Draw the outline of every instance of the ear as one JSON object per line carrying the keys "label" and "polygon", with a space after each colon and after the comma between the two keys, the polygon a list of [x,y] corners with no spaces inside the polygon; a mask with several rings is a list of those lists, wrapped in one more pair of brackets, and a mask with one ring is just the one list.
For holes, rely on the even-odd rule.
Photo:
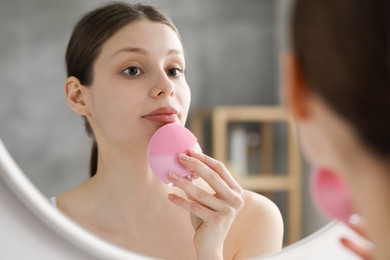
{"label": "ear", "polygon": [[88,116],[90,113],[87,104],[86,99],[85,86],[83,86],[77,78],[73,76],[72,76],[68,78],[67,79],[65,85],[66,96],[67,98],[67,102],[71,109],[76,113],[82,116]]}
{"label": "ear", "polygon": [[284,101],[295,120],[303,120],[308,118],[310,114],[309,103],[310,105],[311,90],[307,83],[307,82],[300,65],[299,64],[296,55],[290,51],[285,53],[283,57],[284,72],[285,80],[283,86],[283,97]]}

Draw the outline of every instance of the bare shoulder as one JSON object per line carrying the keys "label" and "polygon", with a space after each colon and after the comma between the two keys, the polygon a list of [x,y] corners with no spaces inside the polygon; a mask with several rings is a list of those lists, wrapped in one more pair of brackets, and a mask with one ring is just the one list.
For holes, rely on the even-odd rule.
{"label": "bare shoulder", "polygon": [[277,206],[269,199],[257,193],[246,190],[244,190],[243,195],[244,205],[238,214],[229,232],[226,242],[233,245],[237,249],[235,254],[237,259],[244,259],[264,254],[276,252],[280,250],[282,246],[283,234],[283,220],[280,212]]}
{"label": "bare shoulder", "polygon": [[248,190],[244,190],[242,196],[244,202],[244,206],[240,213],[241,216],[245,216],[246,218],[250,217],[254,217],[255,219],[259,217],[265,217],[270,216],[272,219],[277,218],[277,219],[281,218],[279,209],[271,200],[266,197],[262,195]]}
{"label": "bare shoulder", "polygon": [[85,203],[86,199],[86,194],[85,189],[86,183],[83,183],[78,186],[74,187],[67,191],[58,195],[56,198],[57,208],[70,217],[80,222],[79,215],[87,215],[85,214],[93,205],[93,203]]}

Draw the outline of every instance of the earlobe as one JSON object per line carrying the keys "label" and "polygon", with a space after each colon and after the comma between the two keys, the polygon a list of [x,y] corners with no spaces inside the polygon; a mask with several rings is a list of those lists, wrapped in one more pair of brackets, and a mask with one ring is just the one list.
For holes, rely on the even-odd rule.
{"label": "earlobe", "polygon": [[85,88],[76,77],[71,76],[66,80],[65,87],[67,102],[71,109],[76,113],[82,116],[87,116],[90,114],[87,105],[84,89]]}
{"label": "earlobe", "polygon": [[299,64],[296,56],[293,52],[289,52],[284,55],[284,73],[285,79],[283,93],[283,99],[292,115],[296,120],[304,120],[308,118],[310,109],[310,89],[308,85],[300,65]]}

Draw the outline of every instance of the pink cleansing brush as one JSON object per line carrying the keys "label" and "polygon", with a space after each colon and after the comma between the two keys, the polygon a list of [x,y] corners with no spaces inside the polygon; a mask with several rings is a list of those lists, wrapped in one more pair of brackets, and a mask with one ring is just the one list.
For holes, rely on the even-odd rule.
{"label": "pink cleansing brush", "polygon": [[148,151],[147,153],[149,164],[154,174],[162,181],[167,184],[169,184],[168,173],[173,172],[178,175],[184,177],[190,176],[192,172],[188,171],[178,160],[179,153],[185,153],[192,149],[202,154],[202,150],[197,142],[197,138],[186,128],[176,123],[170,123],[172,124],[167,124],[157,130],[152,137],[148,147]]}
{"label": "pink cleansing brush", "polygon": [[354,214],[354,210],[350,196],[350,195],[343,181],[334,173],[328,170],[321,168],[315,168],[312,173],[311,180],[311,196],[314,203],[318,209],[322,214],[328,218],[333,219],[338,219],[344,222],[348,222],[350,216]]}

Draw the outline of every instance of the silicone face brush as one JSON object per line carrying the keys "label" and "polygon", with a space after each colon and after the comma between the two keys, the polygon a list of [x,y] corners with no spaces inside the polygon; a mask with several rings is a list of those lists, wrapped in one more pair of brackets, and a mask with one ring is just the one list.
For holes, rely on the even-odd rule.
{"label": "silicone face brush", "polygon": [[313,202],[319,211],[325,216],[330,219],[337,219],[347,223],[350,216],[355,213],[349,193],[344,183],[337,174],[325,169],[321,168],[315,168],[312,173],[311,180],[311,185],[310,189]]}
{"label": "silicone face brush", "polygon": [[202,154],[202,150],[197,142],[197,138],[186,128],[176,123],[172,123],[163,126],[157,130],[152,137],[148,147],[147,157],[148,157],[149,164],[154,174],[162,181],[167,184],[169,184],[168,173],[173,172],[177,175],[184,177],[190,176],[192,173],[183,166],[179,161],[178,157],[180,153],[185,153],[192,149]]}

